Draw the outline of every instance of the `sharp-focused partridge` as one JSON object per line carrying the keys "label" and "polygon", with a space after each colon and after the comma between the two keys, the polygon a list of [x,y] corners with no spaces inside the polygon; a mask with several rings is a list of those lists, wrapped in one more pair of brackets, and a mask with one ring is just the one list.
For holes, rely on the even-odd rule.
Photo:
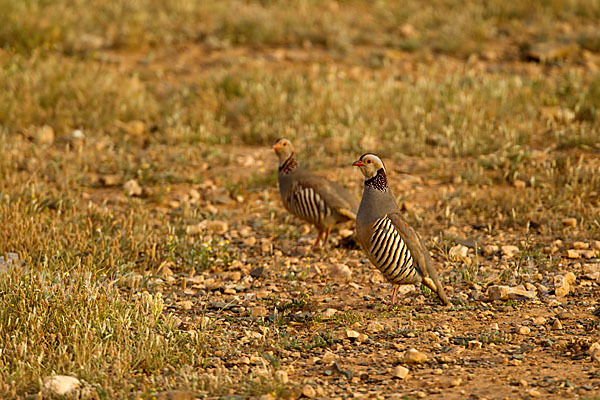
{"label": "sharp-focused partridge", "polygon": [[279,159],[278,182],[283,205],[289,212],[314,225],[318,230],[318,236],[313,246],[318,246],[320,241],[326,245],[332,227],[339,223],[356,219],[356,211],[358,207],[358,202],[354,196],[342,186],[323,177],[299,167],[292,144],[288,139],[278,139],[273,147]]}
{"label": "sharp-focused partridge", "polygon": [[356,224],[356,233],[358,241],[370,260],[394,286],[392,297],[392,305],[396,300],[396,295],[400,285],[423,283],[437,294],[444,305],[449,303],[443,287],[440,282],[428,251],[421,241],[418,235],[406,222],[401,216],[397,205],[388,185],[384,164],[379,157],[373,154],[364,154],[359,160],[354,162],[353,166],[359,167],[365,178],[362,199],[358,210]]}

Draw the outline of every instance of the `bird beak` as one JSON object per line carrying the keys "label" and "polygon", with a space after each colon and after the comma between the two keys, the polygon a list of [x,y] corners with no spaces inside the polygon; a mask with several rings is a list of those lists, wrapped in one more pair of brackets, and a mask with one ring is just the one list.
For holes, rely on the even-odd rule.
{"label": "bird beak", "polygon": [[278,143],[275,143],[272,147],[273,150],[278,150],[280,147]]}
{"label": "bird beak", "polygon": [[364,163],[362,161],[358,160],[356,161],[352,164],[352,166],[359,167],[364,166]]}

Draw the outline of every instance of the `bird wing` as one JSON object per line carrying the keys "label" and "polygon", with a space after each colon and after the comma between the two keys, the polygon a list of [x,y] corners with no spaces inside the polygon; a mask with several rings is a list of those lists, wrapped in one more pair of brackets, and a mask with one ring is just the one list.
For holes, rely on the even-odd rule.
{"label": "bird wing", "polygon": [[355,197],[346,189],[342,186],[323,177],[303,170],[297,177],[297,183],[303,188],[312,188],[325,202],[328,207],[351,219],[356,219],[356,215],[358,203]]}

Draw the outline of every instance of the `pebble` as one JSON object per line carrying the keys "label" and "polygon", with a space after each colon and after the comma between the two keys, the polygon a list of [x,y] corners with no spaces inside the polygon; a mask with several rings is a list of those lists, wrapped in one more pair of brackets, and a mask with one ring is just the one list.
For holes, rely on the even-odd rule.
{"label": "pebble", "polygon": [[520,299],[534,299],[538,296],[535,291],[528,291],[523,289],[501,285],[495,285],[488,287],[487,292],[488,299],[491,301],[497,300]]}
{"label": "pebble", "polygon": [[268,314],[268,310],[263,306],[256,306],[252,308],[251,307],[250,314],[253,318],[254,317],[266,316]]}
{"label": "pebble", "polygon": [[428,358],[427,355],[413,348],[412,348],[407,351],[406,352],[404,356],[404,362],[408,364],[417,364],[426,362]]}
{"label": "pebble", "polygon": [[578,259],[582,256],[581,255],[577,250],[572,249],[568,249],[565,253],[566,258],[573,259]]}
{"label": "pebble", "polygon": [[600,342],[594,342],[590,347],[588,351],[593,362],[600,363]]}
{"label": "pebble", "polygon": [[305,384],[302,388],[302,393],[305,397],[309,398],[313,398],[316,396],[316,392],[314,388],[310,385],[309,384]]}
{"label": "pebble", "polygon": [[520,326],[518,329],[518,333],[522,335],[526,335],[530,334],[531,330],[529,327],[525,326]]}
{"label": "pebble", "polygon": [[462,384],[462,380],[461,378],[457,378],[450,381],[450,387],[456,387],[461,385]]}
{"label": "pebble", "polygon": [[178,302],[178,305],[185,310],[190,310],[194,307],[194,303],[192,301],[188,300],[186,300]]}
{"label": "pebble", "polygon": [[395,367],[393,371],[393,377],[401,379],[403,379],[407,377],[409,372],[409,369],[400,365],[399,365]]}
{"label": "pebble", "polygon": [[590,244],[585,242],[577,241],[573,243],[573,247],[578,250],[587,250],[590,246]]}
{"label": "pebble", "polygon": [[564,275],[557,275],[553,278],[555,290],[555,295],[558,297],[563,297],[567,295],[571,289],[571,286],[575,283],[576,277],[572,272],[570,272]]}
{"label": "pebble", "polygon": [[458,244],[450,248],[449,253],[448,253],[451,260],[456,261],[460,261],[465,258],[467,257],[468,251],[468,247],[465,246],[461,244]]}
{"label": "pebble", "polygon": [[501,248],[503,255],[507,257],[507,258],[511,258],[520,251],[518,247],[513,245],[505,245],[501,247]]}
{"label": "pebble", "polygon": [[191,391],[181,390],[168,390],[155,395],[156,400],[191,400],[195,398],[195,394]]}
{"label": "pebble", "polygon": [[341,263],[337,263],[329,267],[329,270],[328,270],[330,278],[337,280],[347,281],[351,279],[352,273],[351,269],[345,264]]}
{"label": "pebble", "polygon": [[326,351],[324,355],[321,358],[321,362],[326,365],[328,365],[335,361],[337,357],[333,352],[327,351]]}
{"label": "pebble", "polygon": [[51,126],[45,125],[38,129],[35,133],[34,140],[35,138],[36,143],[43,145],[50,145],[54,142],[55,138],[54,130]]}
{"label": "pebble", "polygon": [[533,319],[533,323],[537,325],[545,325],[547,323],[547,319],[545,317],[541,316],[540,316]]}
{"label": "pebble", "polygon": [[327,308],[320,314],[325,318],[330,318],[335,315],[338,311],[338,310],[331,308]]}
{"label": "pebble", "polygon": [[63,375],[56,375],[52,376],[43,378],[43,385],[44,389],[48,391],[52,394],[56,396],[64,396],[75,391],[81,386],[81,382],[76,377]]}
{"label": "pebble", "polygon": [[543,395],[538,390],[534,389],[530,389],[528,392],[529,396],[534,397],[540,397]]}
{"label": "pebble", "polygon": [[496,245],[487,245],[483,247],[483,253],[485,256],[489,256],[493,255],[499,251],[499,247]]}
{"label": "pebble", "polygon": [[135,179],[131,179],[124,184],[123,187],[128,196],[141,196],[142,194],[142,188],[139,184]]}
{"label": "pebble", "polygon": [[555,319],[553,323],[552,329],[555,330],[562,330],[563,328],[563,326],[560,320],[559,319]]}
{"label": "pebble", "polygon": [[282,370],[278,370],[275,375],[279,382],[285,385],[285,384],[289,383],[289,377],[287,372]]}
{"label": "pebble", "polygon": [[567,227],[571,227],[575,228],[577,225],[577,219],[575,218],[564,218],[563,220],[562,218],[562,223]]}
{"label": "pebble", "polygon": [[350,339],[357,339],[360,335],[360,333],[354,330],[352,330],[348,329],[350,330],[346,330],[346,337]]}
{"label": "pebble", "polygon": [[206,229],[218,234],[223,234],[227,232],[229,228],[228,224],[226,221],[218,220],[211,220],[209,221],[205,221],[205,225]]}
{"label": "pebble", "polygon": [[413,393],[415,397],[420,398],[426,398],[427,396],[425,392],[419,391],[417,391]]}

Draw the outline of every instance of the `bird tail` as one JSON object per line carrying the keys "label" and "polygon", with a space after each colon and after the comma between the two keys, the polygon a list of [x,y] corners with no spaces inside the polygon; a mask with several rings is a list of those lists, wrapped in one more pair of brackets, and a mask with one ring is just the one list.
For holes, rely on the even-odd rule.
{"label": "bird tail", "polygon": [[444,288],[439,279],[436,271],[433,266],[431,258],[426,248],[424,252],[425,256],[428,275],[423,278],[423,283],[430,289],[435,292],[438,296],[443,305],[447,305],[450,303],[448,298],[445,292]]}

